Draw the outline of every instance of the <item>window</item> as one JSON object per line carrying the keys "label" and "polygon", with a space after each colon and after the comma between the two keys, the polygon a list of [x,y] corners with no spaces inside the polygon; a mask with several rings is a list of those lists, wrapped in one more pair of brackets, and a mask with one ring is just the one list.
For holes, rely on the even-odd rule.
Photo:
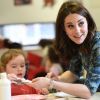
{"label": "window", "polygon": [[31,24],[16,24],[4,25],[3,28],[3,35],[5,38],[9,38],[11,41],[16,42],[22,43],[24,45],[34,45],[38,44],[41,39],[54,39],[55,37],[55,24],[53,23],[35,23]]}

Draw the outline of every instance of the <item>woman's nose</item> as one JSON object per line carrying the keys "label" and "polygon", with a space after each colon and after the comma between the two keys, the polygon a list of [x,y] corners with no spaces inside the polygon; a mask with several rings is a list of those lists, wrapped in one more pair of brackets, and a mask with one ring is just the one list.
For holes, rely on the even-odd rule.
{"label": "woman's nose", "polygon": [[79,37],[81,32],[80,31],[80,27],[76,26],[75,29],[75,34],[79,35]]}

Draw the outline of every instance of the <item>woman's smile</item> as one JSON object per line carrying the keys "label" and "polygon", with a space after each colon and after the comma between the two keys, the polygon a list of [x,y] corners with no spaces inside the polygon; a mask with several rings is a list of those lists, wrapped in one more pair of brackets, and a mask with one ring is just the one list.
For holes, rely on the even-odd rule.
{"label": "woman's smile", "polygon": [[69,14],[65,19],[65,30],[66,34],[71,40],[77,44],[82,44],[86,38],[86,37],[88,33],[88,26],[86,18],[78,14]]}

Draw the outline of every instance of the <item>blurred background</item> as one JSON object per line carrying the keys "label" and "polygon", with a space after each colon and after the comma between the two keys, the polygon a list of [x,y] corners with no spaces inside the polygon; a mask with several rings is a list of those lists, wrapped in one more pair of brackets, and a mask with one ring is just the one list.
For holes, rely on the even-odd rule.
{"label": "blurred background", "polygon": [[[44,59],[47,55],[48,51],[46,47],[52,44],[52,42],[55,38],[55,23],[58,11],[63,2],[68,1],[66,0],[0,0],[0,55],[5,51],[4,48],[18,48],[16,47],[23,49],[27,55],[28,60],[31,67],[30,68],[29,72],[30,76],[27,78],[32,79],[37,73],[42,72],[46,69],[45,68],[40,66],[45,66],[45,64],[43,64]],[[98,0],[77,0],[83,3],[90,12],[94,19],[97,25],[99,32],[100,30],[100,20],[99,22],[100,16],[100,1]],[[42,46],[41,44],[41,40],[43,40],[42,42]],[[44,73],[40,75],[45,75]],[[9,45],[10,43],[10,47]],[[43,42],[44,41],[46,42]],[[12,44],[13,43],[15,44]],[[36,67],[33,67],[34,66]]]}
{"label": "blurred background", "polygon": [[[24,47],[28,46],[37,45],[41,39],[54,39],[55,37],[55,22],[58,11],[62,3],[68,0],[0,0],[0,35],[4,37],[4,38],[8,38],[12,41],[21,43]],[[100,30],[100,23],[99,19],[100,15],[100,1],[96,0],[77,0],[83,3],[87,8],[90,12],[95,20],[97,24],[98,30]]]}

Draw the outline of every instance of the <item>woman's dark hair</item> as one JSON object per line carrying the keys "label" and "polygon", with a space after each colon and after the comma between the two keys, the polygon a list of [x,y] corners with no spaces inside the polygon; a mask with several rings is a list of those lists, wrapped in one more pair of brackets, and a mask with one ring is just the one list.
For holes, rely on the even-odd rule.
{"label": "woman's dark hair", "polygon": [[[97,31],[97,28],[95,23],[93,19],[88,11],[80,2],[76,1],[68,1],[64,3],[63,4],[60,9],[58,13],[58,15],[56,21],[56,32],[55,47],[56,49],[61,58],[68,59],[66,58],[71,59],[72,56],[78,53],[79,49],[80,50],[84,53],[84,52],[86,53],[90,52],[91,46],[91,41],[95,32]],[[64,22],[65,18],[70,14],[74,14],[72,13],[76,13],[86,18],[88,25],[88,33],[87,37],[83,43],[79,45],[75,44],[74,42],[70,40],[66,34],[64,27]]]}
{"label": "woman's dark hair", "polygon": [[47,55],[51,62],[55,63],[59,63],[59,56],[57,55],[55,50],[53,46],[52,45],[48,47],[48,55]]}

